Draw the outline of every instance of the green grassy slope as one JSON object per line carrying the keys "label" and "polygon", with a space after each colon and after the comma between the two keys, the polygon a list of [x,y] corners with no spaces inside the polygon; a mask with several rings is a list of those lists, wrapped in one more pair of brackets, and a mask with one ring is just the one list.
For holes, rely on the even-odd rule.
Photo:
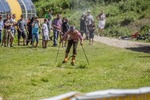
{"label": "green grassy slope", "polygon": [[0,95],[6,100],[36,100],[41,98],[45,98],[64,93],[72,91],[88,92],[93,91],[105,89],[118,88],[137,88],[147,86],[149,86],[150,82],[150,54],[147,53],[137,52],[127,50],[108,46],[104,45],[105,44],[96,43],[92,46],[88,45],[88,43],[84,41],[84,47],[88,57],[90,64],[88,66],[81,47],[80,45],[78,49],[78,54],[76,58],[76,66],[70,66],[70,61],[66,65],[58,66],[63,61],[65,49],[60,47],[60,51],[57,63],[55,61],[57,52],[57,48],[49,47],[45,50],[39,47],[38,49],[27,47],[23,47],[5,48],[0,47]]}

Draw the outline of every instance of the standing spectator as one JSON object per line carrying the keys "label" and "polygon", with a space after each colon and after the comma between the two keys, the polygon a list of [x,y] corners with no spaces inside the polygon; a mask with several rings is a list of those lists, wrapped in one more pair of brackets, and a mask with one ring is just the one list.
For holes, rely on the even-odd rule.
{"label": "standing spectator", "polygon": [[17,21],[15,20],[16,16],[16,14],[13,14],[11,19],[10,20],[13,24],[13,26],[11,28],[12,33],[15,37],[16,31],[15,26],[17,26]]}
{"label": "standing spectator", "polygon": [[[37,21],[37,17],[36,16],[32,24],[32,47],[36,47],[38,46],[39,38],[39,31],[40,25],[38,19]],[[34,42],[36,38],[36,45],[34,46]]]}
{"label": "standing spectator", "polygon": [[52,10],[49,10],[48,14],[46,14],[45,18],[48,19],[50,18],[52,21],[53,17],[52,14]]}
{"label": "standing spectator", "polygon": [[25,20],[24,19],[23,15],[21,15],[21,19],[19,20],[18,21],[18,47],[20,44],[21,35],[23,39],[23,46],[25,46],[26,40],[26,35],[25,30],[27,29]]}
{"label": "standing spectator", "polygon": [[4,24],[2,19],[2,15],[0,13],[0,44],[2,41],[2,33]]}
{"label": "standing spectator", "polygon": [[47,44],[49,39],[49,35],[48,32],[49,34],[47,23],[47,19],[44,19],[44,22],[42,26],[42,46],[43,48],[47,48]]}
{"label": "standing spectator", "polygon": [[6,29],[5,40],[5,44],[4,42],[5,46],[7,42],[7,46],[13,47],[13,44],[14,36],[11,30],[12,25],[13,27],[13,22],[11,22],[10,18],[11,20],[11,16],[9,15],[8,15],[6,20],[5,21],[4,26],[5,24]]}
{"label": "standing spectator", "polygon": [[87,18],[85,13],[83,12],[80,18],[80,31],[83,38],[84,33],[86,36],[87,32]]}
{"label": "standing spectator", "polygon": [[6,20],[5,18],[3,22],[4,26],[4,32],[2,42],[2,47],[4,45],[5,48],[7,43],[6,41],[8,36],[7,29],[7,25],[6,27],[5,23],[9,18],[10,17],[8,13],[6,16]]}
{"label": "standing spectator", "polygon": [[32,17],[32,18],[28,20],[27,26],[28,32],[28,37],[26,43],[27,46],[30,41],[31,43],[29,44],[32,44],[32,24],[34,20],[34,17]]}
{"label": "standing spectator", "polygon": [[89,45],[93,45],[94,39],[95,26],[95,23],[93,21],[89,26]]}
{"label": "standing spectator", "polygon": [[50,39],[51,38],[51,34],[50,33],[51,33],[52,25],[52,21],[51,17],[49,17],[47,22],[48,30],[49,32],[48,31],[49,35]]}
{"label": "standing spectator", "polygon": [[[30,17],[27,21],[27,37],[26,44],[27,46],[30,41],[29,32],[29,24],[31,21]],[[28,38],[29,38],[29,39],[28,40]]]}
{"label": "standing spectator", "polygon": [[[16,16],[16,14],[13,14],[11,20],[10,18],[10,22],[14,25],[11,26],[11,32],[13,36],[14,37],[15,37],[16,31],[15,27],[17,26],[17,21],[15,20]],[[9,40],[12,42],[13,45],[14,38],[11,39],[13,40]],[[8,38],[9,38],[9,37],[8,36]]]}
{"label": "standing spectator", "polygon": [[53,35],[54,37],[53,42],[53,46],[56,47],[57,46],[57,42],[59,35],[60,31],[61,33],[61,28],[62,24],[61,15],[59,14],[57,14],[57,18],[54,19],[52,23],[53,29]]}
{"label": "standing spectator", "polygon": [[[62,26],[62,36],[64,36],[64,35],[69,29],[68,19],[65,17],[63,17],[62,23],[63,21]],[[66,47],[67,40],[66,38],[63,42],[62,40],[62,47]],[[64,42],[65,40],[65,44]]]}
{"label": "standing spectator", "polygon": [[51,19],[52,21],[53,17],[52,12],[53,14],[52,10],[49,10],[48,19]]}
{"label": "standing spectator", "polygon": [[106,16],[103,10],[96,18],[99,20],[98,27],[99,31],[98,29],[99,33],[99,35],[103,35],[102,34],[104,30],[106,20]]}
{"label": "standing spectator", "polygon": [[93,23],[91,22],[94,22],[94,19],[92,15],[91,16],[91,11],[89,9],[87,12],[87,27],[88,31],[86,35],[86,38],[88,41],[89,37],[89,25]]}

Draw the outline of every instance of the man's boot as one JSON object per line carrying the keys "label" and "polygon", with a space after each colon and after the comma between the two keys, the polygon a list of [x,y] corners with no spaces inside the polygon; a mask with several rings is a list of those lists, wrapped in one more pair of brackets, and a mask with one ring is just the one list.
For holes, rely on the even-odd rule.
{"label": "man's boot", "polygon": [[63,62],[63,63],[67,63],[68,59],[68,54],[66,54],[65,57],[64,61]]}
{"label": "man's boot", "polygon": [[72,56],[72,58],[71,65],[74,66],[75,64],[75,56]]}

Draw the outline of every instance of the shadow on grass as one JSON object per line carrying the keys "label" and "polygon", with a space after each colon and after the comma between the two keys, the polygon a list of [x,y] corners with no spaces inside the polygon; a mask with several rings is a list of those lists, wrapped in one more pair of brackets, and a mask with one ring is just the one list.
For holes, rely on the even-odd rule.
{"label": "shadow on grass", "polygon": [[146,69],[148,70],[144,71],[144,73],[148,73],[150,76],[150,69]]}
{"label": "shadow on grass", "polygon": [[73,66],[69,63],[61,64],[63,63],[59,63],[55,66],[59,68],[72,69],[87,69],[88,67],[88,65],[84,64],[76,64]]}
{"label": "shadow on grass", "polygon": [[150,53],[150,46],[139,46],[141,47],[136,47],[126,48],[126,49],[138,52],[149,53]]}
{"label": "shadow on grass", "polygon": [[150,56],[139,56],[139,58],[150,58]]}
{"label": "shadow on grass", "polygon": [[34,48],[31,46],[15,46],[11,48],[15,49],[25,49]]}

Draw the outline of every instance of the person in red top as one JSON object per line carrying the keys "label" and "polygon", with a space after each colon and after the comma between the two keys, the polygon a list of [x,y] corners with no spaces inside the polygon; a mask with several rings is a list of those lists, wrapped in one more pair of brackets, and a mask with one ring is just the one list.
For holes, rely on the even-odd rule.
{"label": "person in red top", "polygon": [[73,53],[72,58],[71,65],[75,65],[75,59],[77,52],[77,45],[79,40],[80,40],[80,44],[82,45],[83,39],[80,32],[74,28],[76,27],[74,26],[70,26],[70,27],[69,31],[66,32],[62,38],[60,42],[60,43],[64,40],[69,36],[68,40],[68,44],[66,50],[65,58],[63,62],[64,63],[66,63],[68,60],[68,55],[70,51],[70,49],[72,46],[73,44]]}

